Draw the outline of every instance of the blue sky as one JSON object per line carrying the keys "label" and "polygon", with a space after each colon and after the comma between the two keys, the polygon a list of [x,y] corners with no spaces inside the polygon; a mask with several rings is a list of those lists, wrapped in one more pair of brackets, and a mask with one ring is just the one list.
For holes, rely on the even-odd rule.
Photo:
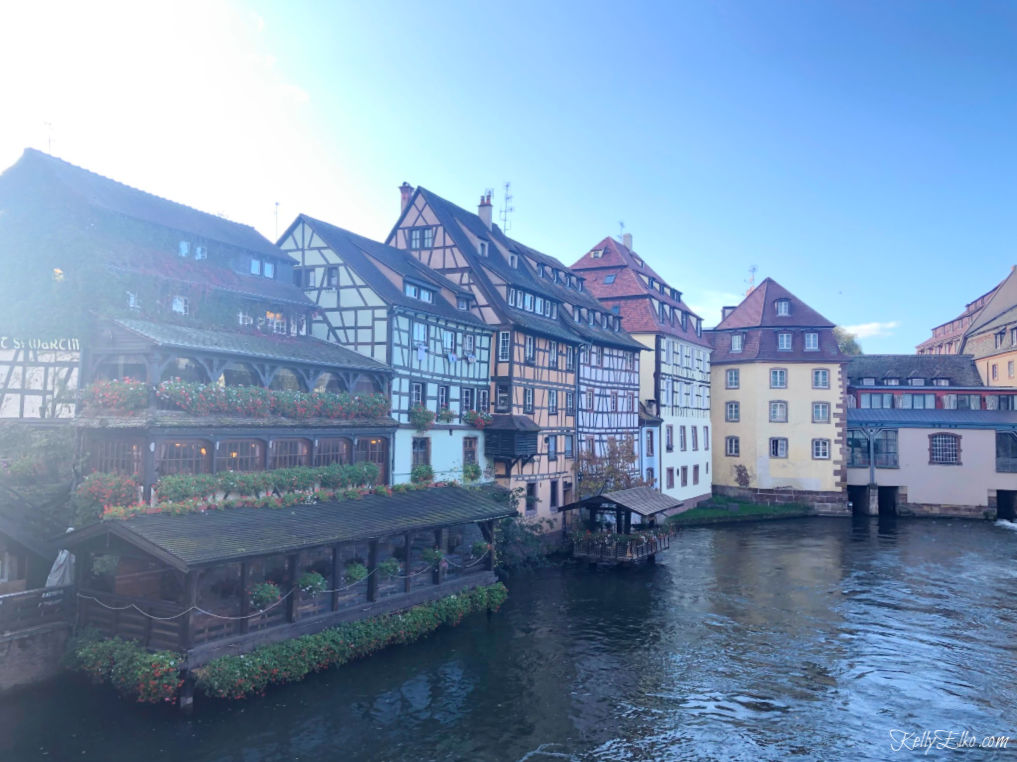
{"label": "blue sky", "polygon": [[837,324],[861,327],[866,352],[905,352],[1002,278],[1014,262],[1017,87],[1017,6],[1004,3],[886,2],[484,3],[229,3],[140,4],[108,2],[0,10],[0,66],[21,75],[0,81],[0,102],[17,105],[0,124],[0,165],[11,164],[29,144],[138,187],[254,225],[272,239],[278,201],[280,230],[302,211],[373,237],[384,238],[398,213],[398,184],[407,179],[471,209],[485,188],[494,188],[497,215],[505,180],[512,183],[511,235],[569,264],[623,221],[639,252],[714,325],[721,306],[744,295],[751,266],[781,282]]}

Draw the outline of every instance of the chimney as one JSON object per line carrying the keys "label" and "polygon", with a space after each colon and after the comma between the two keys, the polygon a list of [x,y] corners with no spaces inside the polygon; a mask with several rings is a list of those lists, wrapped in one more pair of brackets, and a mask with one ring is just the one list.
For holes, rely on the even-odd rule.
{"label": "chimney", "polygon": [[401,211],[405,210],[408,204],[414,189],[411,185],[404,181],[399,188],[401,195]]}
{"label": "chimney", "polygon": [[735,306],[723,306],[722,309],[722,320],[726,319],[736,308]]}
{"label": "chimney", "polygon": [[492,225],[492,214],[491,193],[487,191],[486,195],[482,195],[478,208],[478,215],[488,229],[491,229]]}
{"label": "chimney", "polygon": [[632,249],[633,242],[631,233],[624,233],[622,237],[622,243],[630,252]]}

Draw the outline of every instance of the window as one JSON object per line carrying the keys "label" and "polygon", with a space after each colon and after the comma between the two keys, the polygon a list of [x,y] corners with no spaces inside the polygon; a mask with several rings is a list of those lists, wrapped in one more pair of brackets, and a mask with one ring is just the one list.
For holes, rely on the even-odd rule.
{"label": "window", "polygon": [[259,440],[225,440],[217,443],[216,458],[216,471],[256,471],[261,470],[265,467],[263,443]]}
{"label": "window", "polygon": [[489,408],[489,391],[486,387],[478,391],[477,400],[477,407],[478,411],[488,412]]}
{"label": "window", "polygon": [[618,393],[612,390],[610,398],[610,408],[611,412],[617,412],[619,408],[618,407]]}
{"label": "window", "polygon": [[655,472],[653,467],[649,467],[646,469],[646,473],[645,480],[649,486],[655,486]]}
{"label": "window", "polygon": [[463,347],[462,347],[464,355],[471,355],[475,353],[475,345],[476,335],[469,333],[465,333],[463,336]]}
{"label": "window", "polygon": [[474,389],[469,387],[461,387],[460,394],[461,409],[464,411],[476,410],[475,403],[476,393]]}
{"label": "window", "polygon": [[821,389],[825,389],[829,388],[829,371],[826,369],[814,369],[812,372],[812,384],[813,388]]}
{"label": "window", "polygon": [[424,405],[424,387],[422,383],[418,382],[413,382],[411,385],[411,405]]}
{"label": "window", "polygon": [[182,239],[179,243],[178,252],[180,257],[187,257],[190,252],[190,242]]}
{"label": "window", "polygon": [[477,465],[478,437],[464,437],[463,442],[463,465]]}
{"label": "window", "polygon": [[686,487],[688,484],[688,466],[682,466],[680,470],[681,487]]}
{"label": "window", "polygon": [[438,411],[449,406],[449,386],[445,385],[439,385],[437,388]]}
{"label": "window", "polygon": [[549,344],[549,368],[558,368],[558,342],[552,340]]}
{"label": "window", "polygon": [[557,435],[551,435],[547,437],[547,443],[548,461],[557,461]]}
{"label": "window", "polygon": [[616,274],[609,274],[604,277],[603,282],[605,284],[612,284],[615,282]]}
{"label": "window", "polygon": [[1015,374],[1015,364],[1013,360],[1009,360],[1007,367],[1008,377],[1013,378]]}
{"label": "window", "polygon": [[264,260],[262,267],[262,275],[267,278],[271,279],[275,279],[275,263],[270,260]]}
{"label": "window", "polygon": [[527,335],[524,340],[524,360],[528,363],[533,363],[535,360],[535,337]]}
{"label": "window", "polygon": [[784,401],[771,401],[769,404],[769,418],[770,422],[787,422],[788,418],[787,413],[787,403]]}
{"label": "window", "polygon": [[489,248],[489,242],[482,240],[478,240],[478,251],[479,255],[484,257],[488,256]]}
{"label": "window", "polygon": [[960,457],[961,453],[960,442],[961,436],[952,434],[937,433],[929,435],[929,465],[961,465]]}
{"label": "window", "polygon": [[564,456],[567,458],[574,458],[574,435],[569,434],[564,436]]}
{"label": "window", "polygon": [[778,299],[776,302],[776,314],[779,316],[786,316],[790,315],[790,300],[786,299]]}
{"label": "window", "polygon": [[813,402],[812,407],[812,421],[815,423],[828,423],[830,420],[830,404],[826,402]]}
{"label": "window", "polygon": [[565,414],[575,414],[575,393],[570,391],[566,392],[565,401]]}
{"label": "window", "polygon": [[558,411],[558,390],[554,389],[548,391],[548,415],[556,415]]}
{"label": "window", "polygon": [[668,489],[673,489],[675,485],[674,472],[674,468],[670,467],[666,469],[666,485]]}
{"label": "window", "polygon": [[140,475],[142,466],[142,445],[139,441],[123,440],[101,440],[94,443],[92,461],[95,471],[103,473],[114,473],[132,475]]}
{"label": "window", "polygon": [[860,396],[860,408],[884,409],[888,409],[892,407],[893,399],[893,395],[888,393],[862,393]]}
{"label": "window", "polygon": [[419,348],[422,347],[426,348],[428,343],[428,339],[427,324],[420,322],[413,322],[413,342],[415,346]]}
{"label": "window", "polygon": [[697,464],[693,466],[693,485],[698,485],[699,483],[700,466]]}
{"label": "window", "polygon": [[534,391],[532,387],[525,387],[524,391],[523,412],[527,414],[532,414],[534,410]]}
{"label": "window", "polygon": [[571,346],[566,346],[566,370],[575,370],[575,348]]}
{"label": "window", "polygon": [[925,379],[923,378],[915,377],[908,380],[908,384],[912,386],[925,386]]}
{"label": "window", "polygon": [[537,484],[534,482],[529,482],[526,486],[526,492],[525,509],[527,513],[531,514],[536,512],[538,499],[537,494]]}
{"label": "window", "polygon": [[186,474],[211,473],[211,452],[207,442],[200,440],[179,440],[160,442],[157,447],[156,454],[156,468],[158,476],[181,473]]}
{"label": "window", "polygon": [[500,331],[498,337],[498,360],[503,362],[510,360],[511,333],[507,331]]}
{"label": "window", "polygon": [[550,480],[550,490],[549,505],[551,508],[555,508],[559,506],[558,497],[558,488],[559,484],[558,480]]}
{"label": "window", "polygon": [[812,459],[830,459],[830,439],[812,439]]}
{"label": "window", "polygon": [[189,314],[189,301],[188,297],[176,295],[172,297],[171,310],[175,313],[185,316]]}
{"label": "window", "polygon": [[787,373],[786,369],[771,369],[770,374],[770,388],[787,388]]}
{"label": "window", "polygon": [[673,452],[673,425],[669,424],[665,426],[665,448],[667,452]]}
{"label": "window", "polygon": [[454,331],[446,329],[442,330],[442,343],[443,353],[448,354],[454,354],[456,349],[456,336]]}
{"label": "window", "polygon": [[777,335],[777,349],[780,351],[790,351],[792,348],[792,334],[789,332],[779,332]]}
{"label": "window", "polygon": [[326,275],[326,287],[331,290],[335,290],[338,285],[338,267],[332,266],[327,268]]}
{"label": "window", "polygon": [[432,248],[434,241],[434,227],[416,227],[409,230],[409,248],[415,250]]}
{"label": "window", "polygon": [[742,334],[731,334],[731,353],[741,353],[743,349],[743,338],[744,338]]}
{"label": "window", "polygon": [[727,389],[738,389],[740,384],[740,373],[739,369],[727,369],[725,375],[725,384]]}
{"label": "window", "polygon": [[310,458],[311,450],[309,440],[299,439],[278,439],[271,442],[270,449],[271,453],[270,462],[270,468],[286,468],[310,465]]}
{"label": "window", "polygon": [[806,332],[805,335],[804,347],[805,351],[818,351],[819,347],[819,334],[815,332]]}
{"label": "window", "polygon": [[769,442],[770,458],[787,458],[788,454],[788,440],[785,438],[771,438]]}
{"label": "window", "polygon": [[469,310],[470,306],[470,301],[468,297],[462,296],[457,296],[457,309],[463,311]]}
{"label": "window", "polygon": [[504,384],[496,384],[496,395],[495,404],[496,412],[509,412],[511,402],[510,385],[502,383]]}
{"label": "window", "polygon": [[698,427],[693,425],[691,428],[691,442],[693,451],[698,451]]}
{"label": "window", "polygon": [[649,457],[654,455],[654,430],[649,428],[646,430],[645,447],[645,456]]}
{"label": "window", "polygon": [[740,457],[740,441],[738,436],[729,436],[725,438],[725,455],[733,457]]}
{"label": "window", "polygon": [[991,377],[994,381],[998,378],[998,366],[995,362],[991,366]]}
{"label": "window", "polygon": [[679,428],[679,447],[680,451],[686,451],[687,447],[686,426],[682,425]]}
{"label": "window", "polygon": [[902,394],[898,399],[899,407],[905,409],[936,409],[935,394]]}
{"label": "window", "polygon": [[709,426],[703,426],[703,434],[704,450],[707,451],[710,449]]}
{"label": "window", "polygon": [[426,437],[412,437],[412,467],[430,465],[430,438]]}
{"label": "window", "polygon": [[325,438],[319,439],[315,450],[315,465],[320,466],[335,464],[348,464],[352,462],[352,443],[349,439],[341,438]]}
{"label": "window", "polygon": [[736,401],[728,401],[725,405],[725,421],[730,422],[738,422],[740,419],[740,404]]}
{"label": "window", "polygon": [[195,247],[194,259],[199,260],[203,260],[207,259],[207,247],[203,245],[199,245]]}

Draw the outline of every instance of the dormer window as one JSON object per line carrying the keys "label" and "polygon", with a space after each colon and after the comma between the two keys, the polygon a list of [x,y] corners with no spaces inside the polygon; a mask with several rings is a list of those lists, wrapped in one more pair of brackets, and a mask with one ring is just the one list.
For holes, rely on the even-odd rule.
{"label": "dormer window", "polygon": [[900,379],[893,377],[888,377],[883,379],[883,384],[887,386],[900,386]]}
{"label": "dormer window", "polygon": [[533,308],[536,313],[539,314],[543,313],[544,309],[544,298],[537,296],[534,300],[534,306]]}
{"label": "dormer window", "polygon": [[818,351],[819,347],[819,334],[816,332],[805,332],[805,345],[804,347],[806,351]]}
{"label": "dormer window", "polygon": [[178,247],[178,252],[179,256],[184,257],[189,256],[190,252],[190,242],[185,240],[180,240]]}
{"label": "dormer window", "polygon": [[189,301],[188,297],[177,295],[172,297],[171,306],[171,310],[175,313],[185,316],[189,314]]}
{"label": "dormer window", "polygon": [[264,277],[274,279],[276,267],[274,261],[266,259],[252,258],[250,265],[250,273],[253,275],[260,275]]}
{"label": "dormer window", "polygon": [[577,307],[573,307],[573,316],[576,323],[582,322],[582,312],[581,308]]}
{"label": "dormer window", "polygon": [[127,300],[127,305],[129,309],[134,310],[140,310],[140,305],[136,293],[129,291],[126,292]]}
{"label": "dormer window", "polygon": [[789,299],[779,299],[775,301],[776,309],[776,314],[779,316],[790,316],[791,304]]}
{"label": "dormer window", "polygon": [[598,258],[602,258],[604,253],[603,250],[599,249],[597,250],[593,250],[591,253],[592,258],[596,259]]}
{"label": "dormer window", "polygon": [[513,254],[509,254],[509,263],[510,267],[514,269],[518,269],[519,260],[517,254],[511,253]]}
{"label": "dormer window", "polygon": [[582,292],[583,290],[584,279],[578,277],[577,281],[577,285],[576,287],[579,292]]}
{"label": "dormer window", "polygon": [[464,296],[457,296],[457,309],[464,311],[468,311],[470,308],[470,301],[468,297]]}
{"label": "dormer window", "polygon": [[741,353],[743,350],[743,342],[744,336],[741,334],[731,334],[731,353]]}
{"label": "dormer window", "polygon": [[909,385],[914,386],[925,386],[925,378],[913,377],[908,380]]}
{"label": "dormer window", "polygon": [[932,382],[933,386],[949,386],[950,382],[948,378],[934,378]]}
{"label": "dormer window", "polygon": [[875,386],[875,377],[863,377],[861,380],[861,385],[868,386]]}
{"label": "dormer window", "polygon": [[650,289],[656,289],[656,283],[654,278],[650,278],[648,284]]}
{"label": "dormer window", "polygon": [[434,303],[434,291],[430,289],[411,283],[405,281],[404,286],[404,294],[412,298],[428,303]]}
{"label": "dormer window", "polygon": [[194,259],[199,260],[203,260],[207,259],[207,246],[199,245],[195,247]]}
{"label": "dormer window", "polygon": [[643,261],[637,256],[633,255],[633,259],[638,268],[642,268],[643,266]]}
{"label": "dormer window", "polygon": [[670,292],[671,298],[676,301],[680,300],[678,294],[677,290],[672,288]]}
{"label": "dormer window", "polygon": [[478,251],[479,255],[484,257],[488,256],[489,246],[488,242],[481,239],[478,243]]}
{"label": "dormer window", "polygon": [[779,332],[777,335],[777,349],[780,351],[790,351],[792,348],[792,334],[789,332]]}

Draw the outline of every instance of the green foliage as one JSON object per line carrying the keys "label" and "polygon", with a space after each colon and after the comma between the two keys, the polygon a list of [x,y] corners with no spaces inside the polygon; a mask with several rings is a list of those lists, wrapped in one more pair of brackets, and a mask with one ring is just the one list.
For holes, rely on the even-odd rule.
{"label": "green foliage", "polygon": [[842,327],[838,326],[833,328],[833,333],[840,351],[844,354],[852,356],[862,355],[863,352],[858,342],[855,334],[849,332]]}
{"label": "green foliage", "polygon": [[346,565],[345,569],[344,578],[348,584],[353,584],[362,580],[368,576],[368,570],[366,566],[358,562],[351,562]]}
{"label": "green foliage", "polygon": [[464,481],[470,482],[479,480],[482,475],[482,470],[478,463],[468,463],[463,466],[463,473]]}
{"label": "green foliage", "polygon": [[426,464],[419,464],[412,467],[411,472],[411,482],[415,484],[426,484],[432,482],[434,478],[434,473],[432,467]]}
{"label": "green foliage", "polygon": [[547,563],[546,557],[545,532],[554,525],[549,518],[529,520],[519,516],[514,516],[503,519],[495,525],[495,544],[498,568],[513,569],[542,566]]}
{"label": "green foliage", "polygon": [[[159,502],[166,502],[179,501],[199,497],[208,497],[214,494],[219,486],[217,476],[210,474],[175,474],[161,477],[155,486]],[[120,505],[130,503],[106,503]]]}
{"label": "green foliage", "polygon": [[469,410],[463,414],[463,420],[468,424],[478,429],[482,429],[492,422],[492,415],[486,412],[473,410]]}
{"label": "green foliage", "polygon": [[[638,457],[634,441],[630,438],[611,437],[607,441],[606,448],[592,452],[582,448],[577,451],[574,469],[577,476],[576,482],[579,499],[607,492],[641,486],[648,486],[648,482],[642,478],[638,464]],[[577,478],[581,473],[582,479]]]}
{"label": "green foliage", "polygon": [[424,549],[421,554],[421,557],[424,562],[432,566],[437,566],[444,558],[444,554],[439,548],[432,548],[428,549]]}
{"label": "green foliage", "polygon": [[149,387],[145,382],[129,379],[98,381],[87,387],[82,393],[82,401],[88,409],[103,409],[129,413],[143,410],[148,406]]}
{"label": "green foliage", "polygon": [[436,418],[437,421],[443,423],[452,423],[455,419],[455,415],[453,411],[446,406],[441,408],[438,412]]}
{"label": "green foliage", "polygon": [[323,575],[314,571],[307,571],[300,575],[297,580],[297,586],[302,592],[314,595],[318,594],[326,589],[326,581]]}
{"label": "green foliage", "polygon": [[435,413],[424,406],[420,404],[413,404],[409,410],[408,415],[410,423],[419,431],[422,432],[429,429],[435,418]]}
{"label": "green foliage", "polygon": [[95,518],[101,507],[90,501],[84,506],[80,506],[77,500],[72,501],[72,488],[81,460],[77,451],[75,431],[70,427],[60,426],[35,425],[19,421],[1,421],[0,426],[0,500],[14,500],[33,509],[42,533],[59,534],[69,526],[81,524],[83,518]]}
{"label": "green foliage", "polygon": [[266,646],[244,655],[218,657],[196,671],[197,687],[206,695],[222,698],[239,699],[264,693],[270,685],[299,681],[311,673],[331,667],[337,667],[392,645],[410,643],[444,626],[456,626],[468,614],[483,611],[497,611],[507,598],[508,592],[501,582],[417,606],[401,613],[389,614],[345,624],[321,632]]}
{"label": "green foliage", "polygon": [[138,498],[138,483],[133,476],[121,474],[96,472],[89,475],[79,484],[75,491],[75,496],[80,504],[84,505],[90,502],[100,507],[112,505],[126,505],[135,503]]}
{"label": "green foliage", "polygon": [[167,651],[149,652],[137,643],[117,638],[99,639],[96,633],[88,632],[72,641],[65,657],[65,665],[70,669],[87,674],[95,683],[109,683],[122,695],[143,703],[173,702],[183,682],[180,678],[180,669],[184,658],[179,654]]}
{"label": "green foliage", "polygon": [[810,515],[812,511],[808,505],[791,503],[765,505],[732,500],[724,503],[720,497],[715,497],[690,510],[668,517],[667,521],[669,525],[679,526],[722,521],[734,521],[750,519],[781,518]]}
{"label": "green foliage", "polygon": [[293,419],[323,418],[332,419],[372,419],[386,416],[389,411],[389,399],[383,394],[350,395],[346,393],[304,392],[285,390],[275,390],[252,386],[224,386],[187,382],[177,378],[160,383],[156,388],[156,396],[161,403],[194,415],[237,415],[249,417],[264,417],[275,415]]}
{"label": "green foliage", "polygon": [[479,558],[486,554],[489,550],[491,546],[487,543],[482,541],[477,541],[472,544],[470,552],[471,556],[475,558]]}
{"label": "green foliage", "polygon": [[257,610],[262,611],[278,601],[280,597],[281,593],[279,586],[271,582],[267,581],[253,586],[250,591],[250,604]]}
{"label": "green foliage", "polygon": [[383,579],[387,579],[398,575],[400,568],[399,561],[395,558],[391,557],[377,564],[376,573]]}

